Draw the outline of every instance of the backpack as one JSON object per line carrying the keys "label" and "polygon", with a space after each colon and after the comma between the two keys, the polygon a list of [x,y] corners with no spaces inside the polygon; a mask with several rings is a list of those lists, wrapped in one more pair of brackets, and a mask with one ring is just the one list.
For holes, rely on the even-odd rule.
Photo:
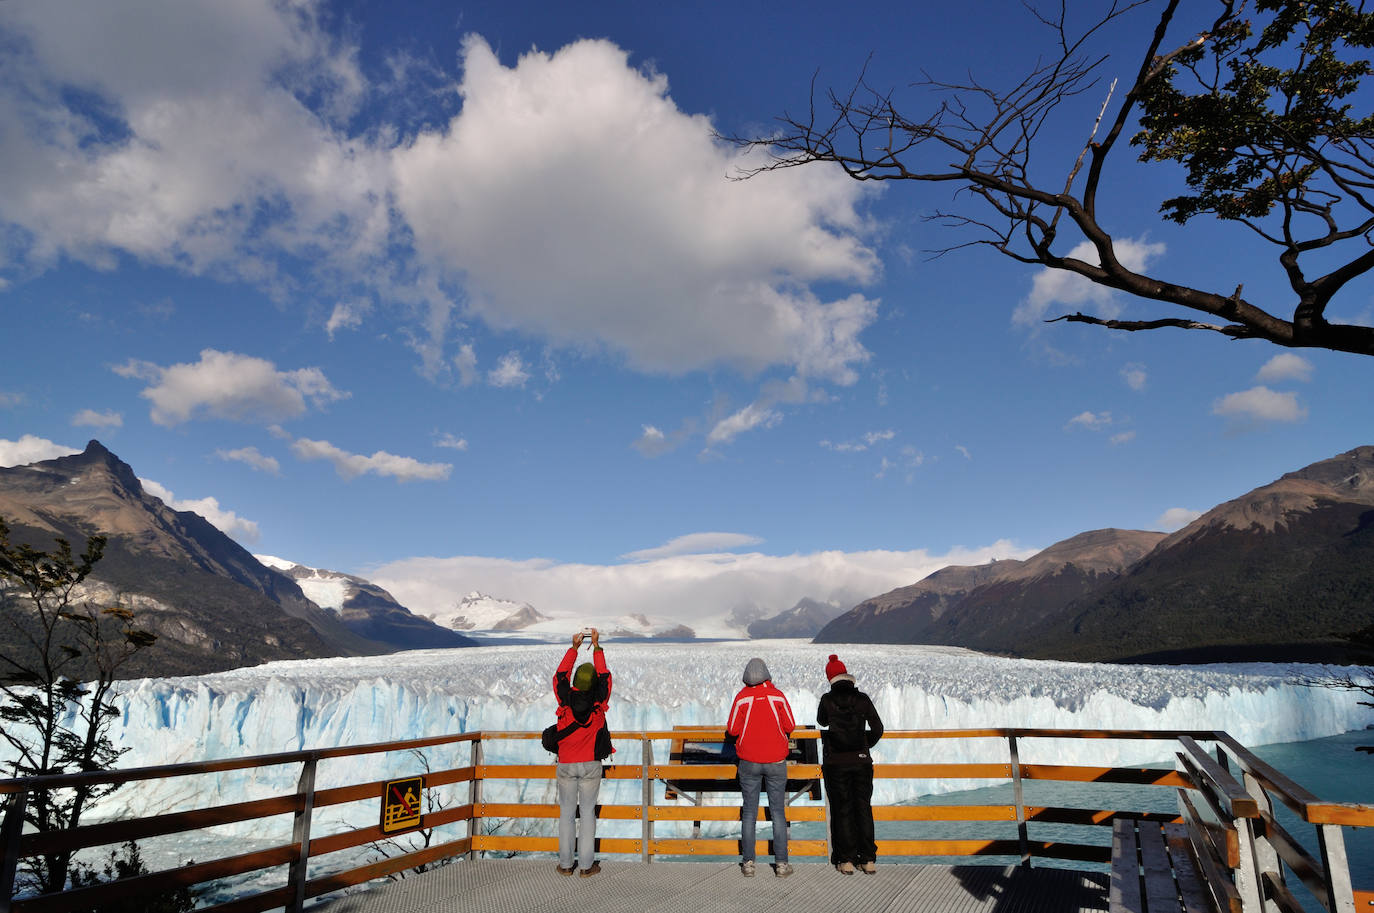
{"label": "backpack", "polygon": [[544,729],[541,735],[541,744],[544,749],[552,753],[557,754],[561,740],[574,730],[585,726],[586,722],[579,722],[575,721],[566,727],[560,729],[556,723]]}

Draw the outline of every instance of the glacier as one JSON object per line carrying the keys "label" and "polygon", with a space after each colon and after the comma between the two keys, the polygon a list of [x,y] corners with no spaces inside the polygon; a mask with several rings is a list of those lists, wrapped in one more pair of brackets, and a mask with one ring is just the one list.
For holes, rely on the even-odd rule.
{"label": "glacier", "polygon": [[[1374,712],[1346,692],[1302,686],[1296,678],[1335,670],[1320,666],[1225,664],[1187,667],[1091,664],[1011,659],[944,647],[884,645],[826,645],[780,640],[763,642],[607,643],[605,654],[615,682],[608,718],[612,730],[667,730],[678,724],[722,724],[748,658],[762,656],[802,725],[814,725],[827,655],[836,651],[874,701],[889,730],[1007,727],[1038,728],[1224,729],[1246,746],[1309,740],[1374,725]],[[125,753],[118,766],[135,767],[387,741],[469,731],[539,731],[554,719],[551,675],[567,645],[525,644],[407,652],[375,657],[283,661],[195,677],[148,679],[124,683],[110,737]],[[100,817],[144,815],[292,792],[299,764],[213,776],[132,784],[109,795],[97,811]],[[1022,762],[1128,765],[1171,760],[1173,748],[1167,741],[1026,739],[1020,746]],[[874,752],[877,762],[1006,761],[1004,739],[924,740],[888,738]],[[317,787],[414,774],[418,758],[400,752],[321,762]],[[878,782],[874,801],[886,804],[983,785],[986,781],[883,781]],[[496,740],[483,746],[487,763],[552,761],[535,741]],[[552,802],[551,781],[500,781],[488,784],[488,799]],[[468,744],[425,749],[430,769],[468,764]],[[601,801],[638,804],[638,781],[605,781]],[[642,752],[637,740],[619,740],[613,762],[639,764]],[[655,744],[655,761],[666,761],[667,744]]]}

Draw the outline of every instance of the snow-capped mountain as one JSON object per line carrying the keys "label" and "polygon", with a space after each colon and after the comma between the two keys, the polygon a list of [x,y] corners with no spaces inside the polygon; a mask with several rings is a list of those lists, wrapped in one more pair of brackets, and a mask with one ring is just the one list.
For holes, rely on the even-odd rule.
{"label": "snow-capped mountain", "polygon": [[254,555],[260,563],[292,579],[312,602],[337,614],[348,628],[363,636],[403,649],[471,646],[476,642],[409,611],[384,589],[361,577],[331,570],[315,568],[271,555]]}
{"label": "snow-capped mountain", "polygon": [[429,617],[437,623],[455,630],[504,631],[515,631],[522,630],[540,622],[550,621],[548,617],[540,613],[530,604],[517,602],[474,591],[468,593],[447,612],[433,613]]}

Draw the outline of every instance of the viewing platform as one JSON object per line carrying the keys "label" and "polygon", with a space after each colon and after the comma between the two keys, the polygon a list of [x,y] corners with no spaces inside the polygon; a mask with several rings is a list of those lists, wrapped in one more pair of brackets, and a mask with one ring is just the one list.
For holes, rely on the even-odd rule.
{"label": "viewing platform", "polygon": [[[971,760],[875,764],[875,783],[912,782],[894,793],[913,797],[932,791],[918,783],[997,784],[995,789],[874,806],[879,862],[877,874],[844,876],[829,866],[828,809],[810,747],[814,729],[795,732],[788,809],[792,877],[774,878],[768,841],[758,841],[758,876],[745,879],[739,871],[738,797],[712,795],[731,790],[736,766],[708,749],[724,739],[720,729],[685,727],[665,731],[615,732],[616,759],[638,755],[638,763],[608,763],[597,813],[599,874],[587,879],[555,873],[557,806],[547,801],[555,767],[537,745],[538,732],[481,732],[98,773],[0,781],[0,913],[61,913],[192,886],[200,910],[231,913],[318,908],[327,913],[605,910],[648,911],[999,911],[1129,910],[1138,913],[1353,913],[1374,910],[1374,872],[1350,873],[1344,831],[1374,826],[1374,805],[1322,801],[1220,731],[1004,729],[889,731],[883,745],[909,744]],[[130,878],[38,896],[25,886],[26,863],[42,856],[143,841],[189,840],[209,828],[235,828],[219,844],[235,851]],[[236,783],[238,801],[180,801],[174,811],[93,822],[62,832],[26,832],[23,809],[43,792],[111,784],[178,783],[177,795],[220,797],[222,782]],[[1144,742],[1153,743],[1173,767],[1045,763]],[[372,757],[365,782],[337,774],[358,758]],[[296,788],[263,790],[261,783],[284,780]],[[356,887],[405,872],[403,880]]]}

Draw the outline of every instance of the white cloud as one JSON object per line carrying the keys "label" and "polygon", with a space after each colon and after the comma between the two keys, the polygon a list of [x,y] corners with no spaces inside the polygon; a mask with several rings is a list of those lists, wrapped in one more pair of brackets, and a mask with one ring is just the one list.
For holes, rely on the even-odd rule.
{"label": "white cloud", "polygon": [[1121,370],[1121,375],[1127,386],[1136,391],[1142,391],[1147,385],[1147,373],[1144,365],[1137,363],[1131,363],[1124,366]]}
{"label": "white cloud", "polygon": [[24,396],[20,393],[0,391],[0,408],[13,408],[18,406],[24,402]]}
{"label": "white cloud", "polygon": [[459,352],[453,359],[454,367],[458,370],[461,385],[466,387],[476,383],[480,376],[477,367],[477,361],[472,344],[465,344],[460,347]]}
{"label": "white cloud", "polygon": [[914,480],[915,470],[922,466],[926,461],[924,454],[913,446],[908,445],[901,448],[899,455],[895,458],[889,458],[885,456],[881,459],[880,466],[874,478],[883,479],[891,470],[900,470],[904,475],[904,480],[909,486]]}
{"label": "white cloud", "polygon": [[299,438],[291,444],[292,453],[302,460],[329,460],[341,478],[350,479],[367,473],[393,477],[402,482],[421,480],[429,481],[447,479],[452,469],[451,463],[424,463],[409,457],[399,456],[380,450],[369,456],[347,452],[326,441]]}
{"label": "white cloud", "polygon": [[[1098,316],[1109,319],[1119,316],[1121,312],[1114,290],[1092,282],[1078,274],[1046,267],[1035,274],[1030,294],[1013,312],[1012,322],[1019,325],[1035,326],[1045,319],[1052,305],[1074,310],[1090,303]],[[1138,272],[1147,269],[1151,261],[1165,253],[1164,243],[1151,243],[1136,239],[1119,239],[1114,246],[1116,257],[1127,269]],[[1086,239],[1070,250],[1065,259],[1076,259],[1095,265],[1100,262],[1095,247]]]}
{"label": "white cloud", "polygon": [[91,409],[83,409],[74,415],[70,421],[73,426],[83,426],[99,428],[117,428],[122,426],[123,422],[122,415],[112,410],[108,410],[104,412],[97,412]]}
{"label": "white cloud", "polygon": [[[0,259],[38,273],[68,259],[112,269],[122,258],[255,285],[285,304],[331,305],[327,334],[357,327],[365,298],[384,299],[432,379],[452,364],[447,346],[459,313],[562,346],[598,348],[624,358],[634,370],[672,374],[725,365],[752,372],[775,365],[847,385],[868,355],[859,337],[875,318],[878,303],[859,294],[824,299],[812,288],[835,282],[869,284],[881,271],[859,206],[876,191],[828,168],[789,169],[738,183],[727,179],[765,156],[715,139],[710,118],[678,109],[662,74],[629,66],[627,52],[604,40],[582,40],[552,53],[530,51],[508,68],[479,36],[464,41],[459,83],[429,67],[393,68],[389,83],[368,83],[352,28],[328,35],[319,3],[254,0],[221,4],[149,0],[131,6],[53,2],[0,4],[5,52],[0,80],[0,214]],[[408,122],[372,122],[360,133],[355,112],[409,96],[448,97],[462,95],[461,111],[447,123],[415,137]],[[540,250],[540,269],[528,268],[531,250]]]}
{"label": "white cloud", "polygon": [[1312,379],[1313,365],[1307,360],[1295,354],[1289,353],[1281,353],[1269,359],[1257,373],[1256,380],[1263,382],[1280,382],[1288,380],[1307,382]]}
{"label": "white cloud", "polygon": [[962,445],[955,445],[955,449],[967,460],[971,460],[971,453],[969,449]]}
{"label": "white cloud", "polygon": [[469,445],[466,439],[457,437],[451,433],[445,432],[435,441],[435,446],[443,448],[452,449],[462,451],[468,450]]}
{"label": "white cloud", "polygon": [[208,349],[201,350],[199,362],[175,364],[165,368],[148,362],[133,360],[112,369],[119,375],[153,382],[140,395],[152,402],[151,418],[159,425],[171,426],[202,416],[239,421],[275,422],[296,417],[307,411],[307,397],[316,408],[351,395],[335,389],[319,368],[305,368],[292,371],[278,371],[273,363],[260,358]]}
{"label": "white cloud", "polygon": [[895,432],[890,430],[866,432],[859,441],[833,442],[826,439],[819,442],[821,447],[839,452],[861,452],[878,443],[893,439]]}
{"label": "white cloud", "polygon": [[59,458],[82,452],[79,448],[69,447],[26,433],[17,440],[0,439],[0,467],[10,467]]}
{"label": "white cloud", "polygon": [[1229,394],[1215,401],[1212,410],[1213,414],[1265,421],[1286,422],[1296,422],[1306,418],[1308,411],[1299,404],[1295,393],[1274,391],[1264,386],[1257,386],[1248,390]]}
{"label": "white cloud", "polygon": [[667,452],[677,445],[677,442],[670,441],[663,431],[653,425],[642,425],[642,435],[631,445],[646,457],[654,457]]}
{"label": "white cloud", "polygon": [[772,427],[781,422],[783,417],[780,412],[755,402],[746,406],[716,423],[707,436],[706,442],[708,447],[730,442],[738,435],[750,430],[761,427],[766,428]]}
{"label": "white cloud", "polygon": [[260,537],[259,528],[257,523],[238,516],[235,512],[221,508],[216,498],[212,497],[197,499],[179,499],[166,487],[152,480],[140,478],[140,482],[147,493],[162,500],[169,508],[179,511],[188,511],[198,514],[229,537],[248,543],[255,543]]}
{"label": "white cloud", "polygon": [[[629,67],[626,52],[606,41],[582,40],[552,53],[530,51],[508,68],[482,39],[468,38],[462,51],[462,110],[443,130],[423,134],[393,156],[398,204],[426,261],[465,282],[468,309],[495,328],[537,334],[558,345],[600,344],[640,371],[680,373],[722,364],[752,371],[775,365],[791,366],[802,375],[848,383],[857,378],[853,367],[869,356],[857,337],[876,317],[876,303],[859,295],[825,302],[809,290],[816,281],[868,282],[878,277],[878,257],[858,239],[865,226],[855,207],[869,190],[832,169],[789,169],[738,183],[727,179],[741,167],[763,162],[762,156],[715,140],[709,118],[682,112],[669,96],[666,76]],[[529,269],[530,250],[540,250],[540,269]]]}
{"label": "white cloud", "polygon": [[1129,442],[1135,439],[1136,435],[1136,431],[1127,431],[1113,435],[1109,438],[1109,442],[1113,445],[1118,445]]}
{"label": "white cloud", "polygon": [[280,465],[278,460],[273,457],[263,454],[254,446],[230,450],[216,449],[216,454],[221,460],[242,462],[257,470],[267,472],[273,475],[280,475]]}
{"label": "white cloud", "polygon": [[370,310],[371,306],[368,301],[336,302],[326,325],[326,332],[330,340],[334,339],[336,332],[347,329],[355,329],[361,325],[363,319]]}
{"label": "white cloud", "polygon": [[286,259],[309,260],[328,270],[363,271],[381,261],[389,228],[386,149],[348,135],[343,126],[364,95],[355,49],[327,37],[316,18],[316,5],[253,0],[225,4],[166,2],[88,6],[58,2],[5,5],[0,16],[7,52],[0,94],[6,167],[0,178],[0,212],[25,232],[24,259],[41,269],[65,256],[101,267],[114,265],[116,252],[190,272],[235,277],[283,291]]}
{"label": "white cloud", "polygon": [[1113,420],[1110,412],[1094,413],[1090,411],[1085,411],[1070,419],[1066,425],[1066,429],[1076,426],[1095,431],[1102,430],[1112,424]]}
{"label": "white cloud", "polygon": [[1035,552],[1003,541],[977,549],[956,549],[939,556],[922,551],[822,552],[776,556],[755,553],[695,555],[679,555],[612,565],[564,564],[542,559],[514,560],[478,557],[410,558],[369,570],[367,577],[419,614],[451,610],[455,594],[476,590],[505,598],[528,602],[563,625],[610,624],[616,617],[641,612],[691,626],[701,635],[729,634],[723,619],[738,605],[754,605],[770,611],[783,611],[805,596],[849,607],[868,597],[913,583],[949,564],[976,565],[998,558],[1026,558]]}
{"label": "white cloud", "polygon": [[513,351],[505,354],[498,361],[497,367],[488,372],[488,382],[493,386],[501,388],[518,387],[523,387],[528,380],[530,376],[519,353]]}
{"label": "white cloud", "polygon": [[620,557],[633,561],[645,561],[684,555],[715,554],[747,546],[761,544],[764,540],[756,536],[745,534],[717,532],[689,534],[677,537],[661,546],[630,552]]}
{"label": "white cloud", "polygon": [[1186,526],[1201,516],[1203,512],[1186,508],[1176,507],[1166,510],[1156,521],[1156,526],[1163,531],[1173,532]]}

